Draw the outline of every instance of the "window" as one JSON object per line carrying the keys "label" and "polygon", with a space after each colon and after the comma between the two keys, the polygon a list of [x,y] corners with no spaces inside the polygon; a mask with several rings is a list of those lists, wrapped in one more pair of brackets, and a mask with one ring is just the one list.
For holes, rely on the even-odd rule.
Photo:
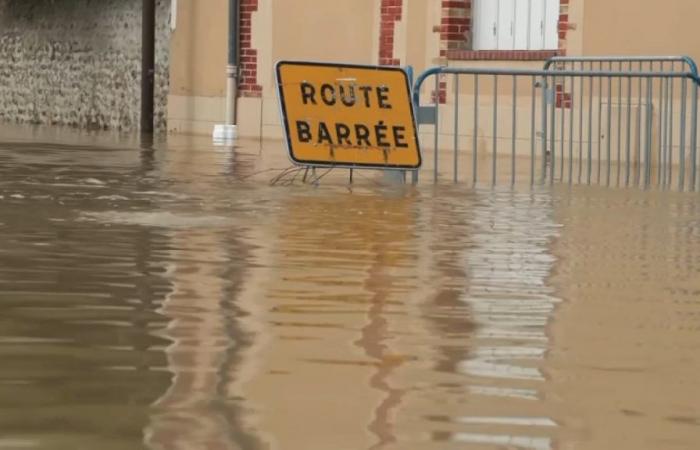
{"label": "window", "polygon": [[473,22],[474,26],[473,39],[473,50],[558,50],[558,25],[560,0],[474,0]]}

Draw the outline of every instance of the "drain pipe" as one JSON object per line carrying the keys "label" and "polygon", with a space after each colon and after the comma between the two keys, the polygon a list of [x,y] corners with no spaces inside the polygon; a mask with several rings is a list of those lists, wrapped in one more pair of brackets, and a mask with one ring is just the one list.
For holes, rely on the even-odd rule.
{"label": "drain pipe", "polygon": [[240,22],[239,18],[240,8],[239,0],[229,0],[229,5],[228,26],[229,30],[228,37],[228,62],[226,70],[227,77],[226,94],[226,106],[225,123],[215,125],[213,136],[215,142],[225,142],[237,139],[238,133],[236,122],[237,114],[237,110],[236,106],[238,94],[238,77],[239,69],[238,65],[239,27]]}
{"label": "drain pipe", "polygon": [[146,133],[152,133],[154,130],[154,84],[155,62],[155,0],[143,0],[142,5],[142,40],[141,91],[141,111],[140,124],[141,132]]}

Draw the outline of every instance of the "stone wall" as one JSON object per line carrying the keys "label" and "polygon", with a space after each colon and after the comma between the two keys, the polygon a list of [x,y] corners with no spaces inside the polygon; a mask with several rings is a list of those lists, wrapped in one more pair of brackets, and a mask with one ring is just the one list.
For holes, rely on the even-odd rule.
{"label": "stone wall", "polygon": [[[25,123],[65,125],[88,128],[107,128],[127,131],[138,129],[140,113],[141,17],[141,0],[0,0],[0,120]],[[169,72],[170,0],[157,0],[155,119],[157,129],[166,130]]]}

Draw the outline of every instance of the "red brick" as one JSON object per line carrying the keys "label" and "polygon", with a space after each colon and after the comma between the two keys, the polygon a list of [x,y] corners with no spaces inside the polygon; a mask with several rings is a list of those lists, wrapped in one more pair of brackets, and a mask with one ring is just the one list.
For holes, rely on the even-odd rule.
{"label": "red brick", "polygon": [[563,51],[559,50],[535,51],[485,51],[463,50],[448,50],[445,53],[448,58],[456,60],[544,60],[551,57],[563,55]]}
{"label": "red brick", "polygon": [[401,20],[403,7],[403,0],[381,0],[380,9],[381,15],[380,19],[379,54],[379,64],[384,65],[400,65],[400,61],[393,57],[394,47],[394,42],[395,22]]}
{"label": "red brick", "polygon": [[242,96],[259,96],[263,88],[257,84],[257,50],[252,48],[252,13],[258,10],[258,0],[240,0],[240,28],[241,38],[240,42],[241,64],[241,82],[239,88]]}
{"label": "red brick", "polygon": [[443,17],[441,20],[441,24],[444,25],[453,25],[451,24],[460,25],[467,24],[471,23],[469,18],[459,17]]}
{"label": "red brick", "polygon": [[441,33],[441,39],[444,40],[457,41],[461,39],[463,39],[466,37],[461,33]]}
{"label": "red brick", "polygon": [[461,0],[445,0],[447,1],[442,1],[442,7],[445,8],[467,8],[469,2],[467,1]]}
{"label": "red brick", "polygon": [[463,28],[463,26],[457,25],[443,25],[441,28],[441,32],[446,33],[459,33]]}

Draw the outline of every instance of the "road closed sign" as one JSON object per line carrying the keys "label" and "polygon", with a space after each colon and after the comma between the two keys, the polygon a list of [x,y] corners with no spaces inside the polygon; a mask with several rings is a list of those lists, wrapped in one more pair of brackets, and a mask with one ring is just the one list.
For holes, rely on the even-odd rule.
{"label": "road closed sign", "polygon": [[283,123],[290,157],[297,164],[311,166],[416,169],[422,165],[408,78],[401,68],[283,61],[276,64],[276,76]]}

